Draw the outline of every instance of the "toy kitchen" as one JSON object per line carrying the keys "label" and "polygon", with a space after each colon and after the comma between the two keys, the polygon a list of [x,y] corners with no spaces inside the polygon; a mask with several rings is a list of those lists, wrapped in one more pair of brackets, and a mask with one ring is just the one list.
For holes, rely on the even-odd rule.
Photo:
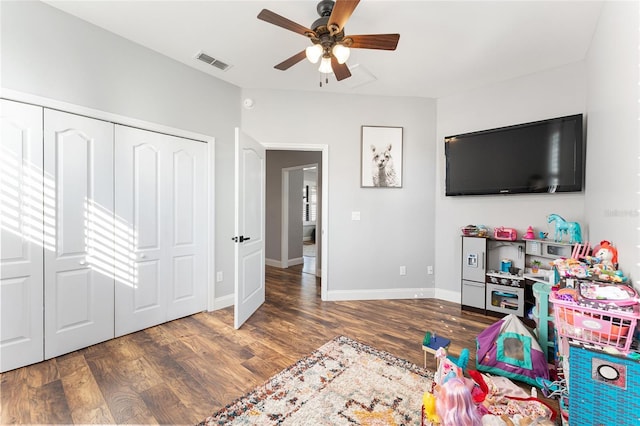
{"label": "toy kitchen", "polygon": [[525,282],[523,274],[525,266],[525,243],[521,241],[500,240],[481,238],[463,237],[462,274],[462,305],[504,314],[512,313],[520,317],[525,315]]}
{"label": "toy kitchen", "polygon": [[543,260],[547,266],[551,259],[571,255],[571,246],[567,244],[536,240],[521,240],[486,238],[462,236],[462,295],[461,304],[463,309],[480,311],[484,313],[514,314],[525,319],[535,300],[531,288],[535,281],[548,282],[550,270],[541,270],[538,276],[524,269],[535,259]]}

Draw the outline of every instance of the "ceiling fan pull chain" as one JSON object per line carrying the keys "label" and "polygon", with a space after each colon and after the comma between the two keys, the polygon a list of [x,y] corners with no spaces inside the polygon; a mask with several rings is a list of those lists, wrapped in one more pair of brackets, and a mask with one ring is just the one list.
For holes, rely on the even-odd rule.
{"label": "ceiling fan pull chain", "polygon": [[[320,73],[320,77],[319,86],[322,87],[323,87],[323,83],[322,79],[323,73]],[[328,74],[324,74],[325,76],[325,85],[329,84],[328,83]]]}

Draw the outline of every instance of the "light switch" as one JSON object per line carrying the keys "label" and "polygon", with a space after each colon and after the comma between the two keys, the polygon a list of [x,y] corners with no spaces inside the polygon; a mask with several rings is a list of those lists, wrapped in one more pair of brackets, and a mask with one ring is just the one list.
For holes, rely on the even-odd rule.
{"label": "light switch", "polygon": [[355,221],[359,221],[361,216],[359,211],[355,211],[351,213],[351,219]]}

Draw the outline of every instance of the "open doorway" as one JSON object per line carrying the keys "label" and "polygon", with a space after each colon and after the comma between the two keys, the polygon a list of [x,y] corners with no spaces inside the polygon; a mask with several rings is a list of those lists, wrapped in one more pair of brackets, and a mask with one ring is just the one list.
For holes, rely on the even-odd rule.
{"label": "open doorway", "polygon": [[[286,268],[298,265],[302,265],[303,272],[321,276],[321,260],[317,249],[322,246],[316,235],[321,232],[319,207],[321,207],[321,197],[319,197],[318,172],[321,162],[311,164],[302,164],[281,168],[281,199],[280,258],[280,267]],[[292,158],[301,161],[312,159],[320,159],[319,153],[299,153],[286,151],[272,152],[267,151],[267,158],[274,161],[267,168],[290,163]],[[267,186],[271,180],[267,177]],[[272,194],[271,200],[276,200]]]}
{"label": "open doorway", "polygon": [[326,300],[327,288],[326,284],[327,270],[326,258],[327,230],[323,225],[326,221],[327,201],[326,191],[328,148],[324,146],[298,146],[284,145],[262,144],[267,148],[266,175],[267,190],[266,223],[266,264],[280,268],[288,268],[295,265],[303,265],[304,271],[320,277],[322,299]]}

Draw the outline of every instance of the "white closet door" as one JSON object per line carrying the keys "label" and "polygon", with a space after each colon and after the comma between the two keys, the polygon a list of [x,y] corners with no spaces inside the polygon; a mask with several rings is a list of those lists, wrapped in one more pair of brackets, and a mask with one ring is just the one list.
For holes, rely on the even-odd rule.
{"label": "white closet door", "polygon": [[12,101],[0,100],[1,153],[0,158],[0,224],[1,232],[0,257],[0,368],[2,372],[40,361],[44,359],[43,330],[43,183],[42,130],[42,108]]}
{"label": "white closet door", "polygon": [[113,177],[113,124],[67,113],[45,109],[44,118],[44,163],[45,181],[51,181],[51,186],[44,189],[51,199],[45,206],[45,222],[52,229],[45,235],[53,241],[53,248],[45,251],[45,358],[50,358],[109,339],[114,337],[114,260]]}
{"label": "white closet door", "polygon": [[170,261],[172,265],[172,272],[168,303],[168,320],[183,317],[206,309],[207,291],[207,248],[208,224],[207,144],[178,137],[168,137],[170,146],[168,151],[171,155],[171,168],[170,181],[172,218],[168,236]]}
{"label": "white closet door", "polygon": [[116,282],[116,307],[115,328],[117,336],[129,333],[202,310],[206,307],[206,239],[207,233],[206,144],[124,126],[116,126],[116,150],[115,167],[117,171],[115,185],[116,200],[117,236],[125,247],[123,272]]}

